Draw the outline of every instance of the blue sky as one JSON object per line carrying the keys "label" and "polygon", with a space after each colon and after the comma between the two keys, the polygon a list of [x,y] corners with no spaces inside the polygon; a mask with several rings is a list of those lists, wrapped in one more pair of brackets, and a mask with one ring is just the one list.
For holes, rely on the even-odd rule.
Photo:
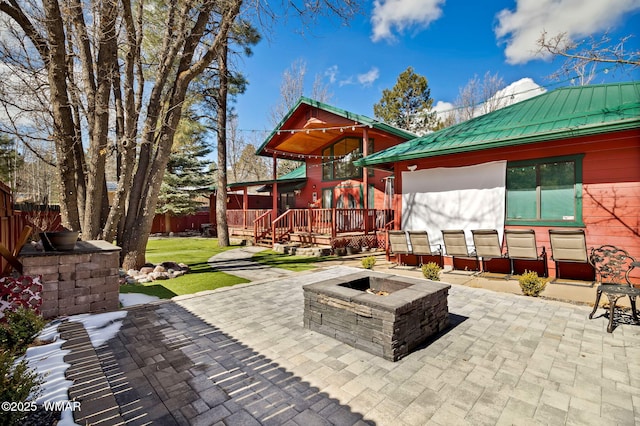
{"label": "blue sky", "polygon": [[[254,48],[253,56],[240,60],[237,65],[250,81],[246,93],[240,96],[235,104],[241,130],[272,130],[268,113],[278,101],[283,72],[297,59],[306,62],[305,96],[309,96],[316,75],[320,75],[332,94],[329,104],[357,113],[373,117],[373,105],[379,101],[383,90],[393,87],[399,74],[411,65],[416,73],[427,77],[434,101],[453,102],[461,89],[475,74],[482,78],[486,72],[498,73],[507,85],[527,76],[548,89],[571,84],[549,79],[549,75],[558,69],[562,62],[534,58],[535,41],[544,29],[550,34],[566,31],[575,41],[593,36],[598,38],[607,30],[614,41],[625,35],[634,35],[626,45],[627,50],[640,50],[640,0],[493,0],[469,2],[434,0],[378,0],[364,3],[362,15],[354,18],[349,26],[342,26],[335,20],[322,19],[303,36],[296,32],[299,23],[280,24]],[[599,73],[592,83],[635,80],[640,79],[640,69],[633,72]]]}

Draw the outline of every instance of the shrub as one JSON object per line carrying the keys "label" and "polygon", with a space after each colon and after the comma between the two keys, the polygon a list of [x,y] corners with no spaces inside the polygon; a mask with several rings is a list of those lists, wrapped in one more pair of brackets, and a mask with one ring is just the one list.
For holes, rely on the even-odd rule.
{"label": "shrub", "polygon": [[375,256],[366,256],[368,257],[364,257],[361,261],[363,268],[368,269],[373,269],[374,265],[376,264],[376,260]]}
{"label": "shrub", "polygon": [[525,273],[519,277],[519,283],[521,288],[524,295],[536,297],[546,288],[547,280],[539,277],[535,271],[525,271]]}
{"label": "shrub", "polygon": [[42,317],[37,314],[34,310],[22,307],[14,311],[5,311],[6,319],[5,323],[0,324],[0,345],[3,349],[20,354],[24,352],[29,344],[34,340],[36,335],[44,328],[45,322]]}
{"label": "shrub", "polygon": [[[0,401],[5,402],[20,402],[25,403],[31,394],[31,400],[34,401],[39,393],[42,380],[38,374],[28,368],[26,361],[22,360],[16,363],[14,354],[7,350],[0,350]],[[16,425],[21,424],[21,420],[28,415],[31,411],[12,410],[14,411],[3,411],[0,424]]]}
{"label": "shrub", "polygon": [[431,263],[423,264],[422,267],[422,272],[426,279],[428,279],[434,281],[438,281],[440,280],[440,276],[439,276],[441,269],[439,265],[434,262],[429,262]]}

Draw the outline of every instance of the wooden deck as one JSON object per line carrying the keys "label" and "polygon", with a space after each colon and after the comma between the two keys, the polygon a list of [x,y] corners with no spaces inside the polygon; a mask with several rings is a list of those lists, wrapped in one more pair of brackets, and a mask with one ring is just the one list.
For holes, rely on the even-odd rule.
{"label": "wooden deck", "polygon": [[227,212],[227,218],[230,236],[247,240],[253,244],[271,246],[277,243],[297,243],[308,246],[353,247],[386,247],[386,230],[393,219],[393,214],[392,210],[368,209],[291,209],[272,220],[270,210],[231,210]]}

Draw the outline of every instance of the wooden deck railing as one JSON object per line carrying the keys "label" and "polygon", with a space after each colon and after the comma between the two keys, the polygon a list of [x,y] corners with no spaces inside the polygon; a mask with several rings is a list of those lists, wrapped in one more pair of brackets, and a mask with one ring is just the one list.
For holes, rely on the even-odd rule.
{"label": "wooden deck railing", "polygon": [[264,237],[270,232],[274,241],[279,241],[286,238],[290,233],[303,233],[329,235],[334,239],[338,234],[349,233],[370,233],[387,229],[393,222],[393,211],[388,209],[289,209],[275,219],[271,220],[271,210],[227,210],[227,216],[228,226],[247,229],[253,226],[256,240]]}
{"label": "wooden deck railing", "polygon": [[254,241],[258,241],[263,238],[268,234],[271,229],[271,210],[267,210],[262,214],[257,217],[256,218],[253,223],[254,231]]}
{"label": "wooden deck railing", "polygon": [[265,209],[255,209],[243,210],[235,209],[233,210],[227,210],[227,220],[228,226],[233,227],[252,228],[257,218],[261,216],[265,213],[272,211]]}

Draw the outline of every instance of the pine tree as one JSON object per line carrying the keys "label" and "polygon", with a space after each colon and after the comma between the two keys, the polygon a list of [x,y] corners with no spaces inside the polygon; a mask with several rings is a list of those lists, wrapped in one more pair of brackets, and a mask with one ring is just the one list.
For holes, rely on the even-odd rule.
{"label": "pine tree", "polygon": [[435,112],[431,111],[433,104],[427,79],[423,76],[415,73],[412,67],[408,67],[405,71],[400,74],[393,89],[384,89],[380,102],[374,105],[374,114],[376,118],[396,127],[419,134],[423,134],[434,129],[438,124]]}
{"label": "pine tree", "polygon": [[211,151],[203,139],[204,130],[197,122],[187,121],[180,124],[189,128],[181,130],[180,143],[176,150],[171,154],[163,180],[156,212],[176,216],[192,214],[196,212],[201,203],[197,198],[210,195],[213,182],[212,175],[208,172],[211,162],[205,158]]}
{"label": "pine tree", "polygon": [[14,183],[15,171],[20,168],[23,163],[22,157],[15,152],[13,140],[5,135],[0,135],[0,180],[9,186],[13,187]]}

